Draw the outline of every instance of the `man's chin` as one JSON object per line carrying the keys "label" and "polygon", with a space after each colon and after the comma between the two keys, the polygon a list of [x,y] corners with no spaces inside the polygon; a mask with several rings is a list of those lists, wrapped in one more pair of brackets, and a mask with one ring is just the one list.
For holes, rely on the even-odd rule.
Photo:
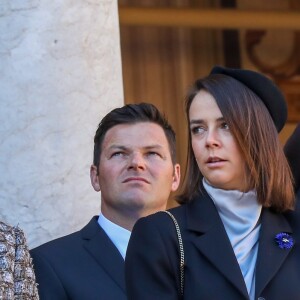
{"label": "man's chin", "polygon": [[149,206],[149,200],[145,197],[137,197],[133,198],[129,198],[127,203],[134,208],[143,208],[147,206],[147,203]]}

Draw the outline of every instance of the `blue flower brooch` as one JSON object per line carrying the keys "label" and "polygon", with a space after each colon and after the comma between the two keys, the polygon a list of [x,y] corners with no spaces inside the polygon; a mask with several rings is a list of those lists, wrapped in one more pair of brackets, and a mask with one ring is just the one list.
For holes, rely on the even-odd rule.
{"label": "blue flower brooch", "polygon": [[279,248],[284,249],[289,249],[293,247],[294,241],[292,237],[288,234],[284,232],[283,232],[281,233],[280,233],[275,236],[275,240],[279,247]]}

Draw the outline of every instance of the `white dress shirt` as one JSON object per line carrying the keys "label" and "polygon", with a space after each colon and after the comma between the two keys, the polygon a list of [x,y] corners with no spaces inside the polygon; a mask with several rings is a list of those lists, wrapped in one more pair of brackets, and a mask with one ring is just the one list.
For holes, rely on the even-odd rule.
{"label": "white dress shirt", "polygon": [[98,222],[99,224],[108,236],[119,251],[125,261],[125,259],[128,243],[130,238],[131,232],[124,228],[114,223],[109,220],[101,213],[99,215]]}

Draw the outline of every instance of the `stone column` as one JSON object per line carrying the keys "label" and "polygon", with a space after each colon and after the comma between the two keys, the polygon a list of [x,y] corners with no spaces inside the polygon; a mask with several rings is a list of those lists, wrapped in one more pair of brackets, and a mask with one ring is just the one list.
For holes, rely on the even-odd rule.
{"label": "stone column", "polygon": [[100,194],[95,192],[90,184],[89,172],[93,151],[93,137],[99,122],[106,113],[115,107],[123,105],[123,88],[122,83],[117,0],[1,0],[0,5],[0,183],[0,219],[12,225],[18,225],[25,231],[30,248],[52,239],[70,233],[81,228],[94,215],[99,214],[100,204]]}

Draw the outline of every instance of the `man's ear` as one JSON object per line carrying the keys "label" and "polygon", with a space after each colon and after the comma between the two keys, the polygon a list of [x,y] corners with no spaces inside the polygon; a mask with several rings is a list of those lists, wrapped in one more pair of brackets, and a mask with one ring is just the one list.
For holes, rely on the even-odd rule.
{"label": "man's ear", "polygon": [[98,167],[94,165],[91,165],[90,170],[90,177],[91,183],[95,191],[98,192],[102,189],[100,187],[99,178]]}
{"label": "man's ear", "polygon": [[177,190],[179,186],[180,182],[180,166],[179,164],[175,164],[174,169],[173,180],[171,188],[172,193],[173,192]]}

